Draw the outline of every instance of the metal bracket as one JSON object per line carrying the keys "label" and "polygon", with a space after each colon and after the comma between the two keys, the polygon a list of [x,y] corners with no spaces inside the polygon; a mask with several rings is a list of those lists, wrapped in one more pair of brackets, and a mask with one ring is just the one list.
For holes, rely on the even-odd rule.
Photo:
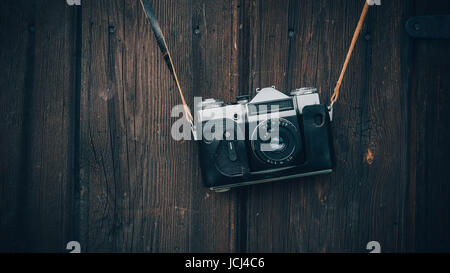
{"label": "metal bracket", "polygon": [[435,15],[431,16],[420,16],[412,17],[406,21],[406,30],[409,35],[414,38],[423,39],[450,39],[450,15]]}
{"label": "metal bracket", "polygon": [[335,101],[331,102],[331,104],[327,107],[329,112],[330,120],[332,123],[333,119],[333,110],[334,102]]}

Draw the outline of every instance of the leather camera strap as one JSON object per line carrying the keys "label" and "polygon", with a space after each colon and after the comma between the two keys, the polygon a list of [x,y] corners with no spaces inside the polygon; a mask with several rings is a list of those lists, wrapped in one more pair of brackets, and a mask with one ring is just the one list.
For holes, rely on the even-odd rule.
{"label": "leather camera strap", "polygon": [[[193,126],[193,117],[190,111],[185,99],[180,85],[179,80],[174,67],[172,58],[165,39],[151,5],[149,0],[139,0],[151,25],[151,27],[156,38],[159,47],[164,57],[164,59],[169,69],[169,70],[175,81],[186,113],[186,118],[189,123]],[[352,39],[351,44],[349,49],[342,69],[338,80],[331,98],[331,103],[330,107],[332,112],[333,105],[338,99],[340,91],[340,87],[347,68],[357,40],[360,34],[365,19],[368,11],[369,5],[366,0],[359,20]]]}
{"label": "leather camera strap", "polygon": [[175,70],[172,58],[165,39],[151,4],[149,0],[139,0],[144,10],[145,14],[149,21],[151,25],[152,30],[157,41],[157,43],[164,57],[164,59],[175,82],[180,96],[182,101],[186,116],[187,121],[193,126],[193,117],[186,102],[184,95],[182,91],[178,77]]}
{"label": "leather camera strap", "polygon": [[341,85],[344,76],[356,43],[357,40],[360,34],[364,21],[366,17],[369,6],[368,2],[366,0],[359,20],[352,39],[351,44],[349,49],[342,69],[331,99],[331,109],[333,105],[338,99]]}

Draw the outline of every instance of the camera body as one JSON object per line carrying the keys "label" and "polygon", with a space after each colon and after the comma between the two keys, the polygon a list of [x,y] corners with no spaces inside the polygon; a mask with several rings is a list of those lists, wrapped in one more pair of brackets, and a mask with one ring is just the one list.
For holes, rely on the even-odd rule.
{"label": "camera body", "polygon": [[315,88],[303,88],[292,91],[289,96],[272,87],[257,90],[257,95],[250,101],[248,96],[238,97],[236,103],[226,105],[221,101],[213,99],[204,100],[197,105],[196,118],[196,129],[194,133],[199,144],[199,152],[202,174],[205,186],[216,191],[224,191],[234,187],[288,179],[331,172],[334,166],[334,156],[330,126],[331,122],[327,106],[320,103],[319,96]]}

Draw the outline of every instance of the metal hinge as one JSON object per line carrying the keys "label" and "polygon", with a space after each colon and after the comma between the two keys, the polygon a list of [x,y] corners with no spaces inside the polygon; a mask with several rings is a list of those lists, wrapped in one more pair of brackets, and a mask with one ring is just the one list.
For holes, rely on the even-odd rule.
{"label": "metal hinge", "polygon": [[407,20],[406,25],[406,30],[409,35],[414,38],[425,39],[450,39],[450,15],[434,15],[432,16],[419,16],[413,17]]}

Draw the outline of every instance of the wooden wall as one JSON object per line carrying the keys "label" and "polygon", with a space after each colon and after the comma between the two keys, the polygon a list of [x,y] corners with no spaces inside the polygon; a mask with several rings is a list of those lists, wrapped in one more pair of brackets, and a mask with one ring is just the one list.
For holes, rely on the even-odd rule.
{"label": "wooden wall", "polygon": [[[0,252],[64,252],[67,241],[80,241],[83,252],[366,252],[367,241],[380,241],[383,252],[450,251],[450,190],[446,157],[450,148],[449,40],[412,40],[404,28],[407,19],[416,15],[450,14],[449,1],[434,1],[432,6],[424,0],[382,1],[382,6],[371,8],[343,83],[340,100],[335,109],[333,129],[337,166],[332,174],[233,190],[226,193],[213,193],[202,187],[196,144],[192,142],[175,142],[170,135],[171,126],[178,117],[171,117],[171,110],[180,100],[144,14],[136,0],[83,0],[80,7],[68,6],[64,1],[8,0],[0,2],[0,176]],[[304,86],[318,86],[323,101],[328,100],[337,78],[363,4],[363,0],[152,0],[172,53],[182,86],[191,105],[195,96],[220,98],[230,103],[238,95],[253,94],[256,88],[274,85],[282,91]]]}

